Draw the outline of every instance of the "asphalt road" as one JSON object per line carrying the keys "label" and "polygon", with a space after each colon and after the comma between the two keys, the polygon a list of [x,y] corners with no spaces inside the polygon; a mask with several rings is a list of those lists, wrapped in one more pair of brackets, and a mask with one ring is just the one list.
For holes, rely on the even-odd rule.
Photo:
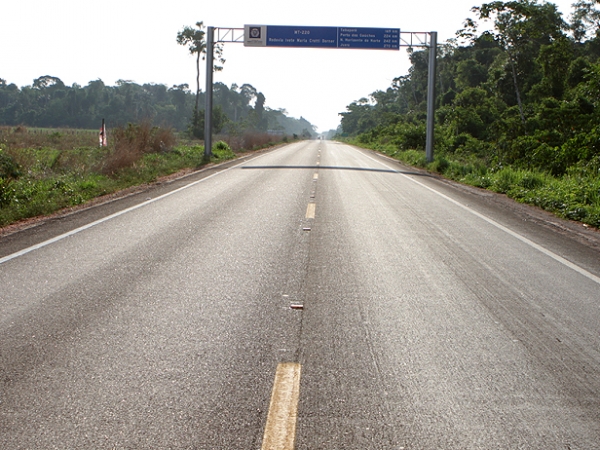
{"label": "asphalt road", "polygon": [[334,142],[304,141],[224,166],[0,238],[0,449],[259,449],[264,448],[343,449],[600,449],[600,238],[597,233],[558,220],[491,194],[455,186],[370,153]]}

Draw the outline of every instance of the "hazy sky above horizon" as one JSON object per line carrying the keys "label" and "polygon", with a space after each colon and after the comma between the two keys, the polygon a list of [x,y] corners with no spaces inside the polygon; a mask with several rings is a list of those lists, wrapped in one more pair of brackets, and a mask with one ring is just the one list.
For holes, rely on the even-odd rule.
{"label": "hazy sky above horizon", "polygon": [[[0,29],[0,77],[19,86],[31,85],[34,79],[46,75],[58,77],[67,85],[75,83],[84,86],[93,80],[102,79],[108,86],[120,79],[171,86],[187,83],[195,92],[195,60],[186,49],[176,43],[177,32],[200,21],[210,26],[240,28],[248,24],[399,28],[403,31],[420,32],[437,31],[440,44],[452,38],[468,16],[472,18],[471,7],[485,3],[472,0],[423,0],[419,1],[377,0],[351,2],[340,0],[305,0],[296,2],[280,0],[231,0],[209,1],[173,0],[169,2],[148,1],[143,3],[126,0],[108,0],[92,3],[79,0],[6,2],[1,9],[3,20]],[[387,90],[395,77],[408,74],[409,60],[406,51],[269,48],[249,48],[239,44],[225,44],[224,56],[227,60],[223,71],[215,74],[214,81],[228,85],[249,83],[266,96],[266,107],[274,109],[285,108],[292,117],[305,117],[322,132],[336,127],[347,105],[377,90]],[[570,15],[572,0],[555,1],[565,20]],[[204,90],[205,65],[201,65],[201,89]]]}

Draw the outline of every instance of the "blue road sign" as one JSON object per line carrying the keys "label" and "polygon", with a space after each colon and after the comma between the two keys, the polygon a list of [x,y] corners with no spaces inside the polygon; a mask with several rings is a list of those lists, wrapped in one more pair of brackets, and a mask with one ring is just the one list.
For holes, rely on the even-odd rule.
{"label": "blue road sign", "polygon": [[339,48],[372,49],[399,50],[400,46],[400,29],[370,28],[338,28]]}
{"label": "blue road sign", "polygon": [[279,26],[245,25],[245,46],[289,47],[332,48],[365,49],[400,50],[400,29],[373,28],[329,27],[295,26]]}
{"label": "blue road sign", "polygon": [[333,48],[337,48],[338,39],[337,28],[333,27],[304,27],[282,26],[267,26],[267,35],[266,46],[281,47],[310,47]]}

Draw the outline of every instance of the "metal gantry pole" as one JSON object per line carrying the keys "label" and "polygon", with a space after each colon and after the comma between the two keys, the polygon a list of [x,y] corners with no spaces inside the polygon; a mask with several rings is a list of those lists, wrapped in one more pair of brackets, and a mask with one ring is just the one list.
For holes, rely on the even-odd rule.
{"label": "metal gantry pole", "polygon": [[207,63],[206,74],[205,110],[205,117],[204,140],[205,144],[204,153],[204,157],[207,159],[211,157],[212,153],[212,120],[213,98],[213,89],[214,47],[214,27],[207,27],[206,40],[206,59]]}
{"label": "metal gantry pole", "polygon": [[435,101],[436,67],[437,45],[437,32],[431,32],[430,35],[428,79],[427,108],[426,148],[426,156],[427,162],[433,162],[434,156],[434,141],[435,119]]}

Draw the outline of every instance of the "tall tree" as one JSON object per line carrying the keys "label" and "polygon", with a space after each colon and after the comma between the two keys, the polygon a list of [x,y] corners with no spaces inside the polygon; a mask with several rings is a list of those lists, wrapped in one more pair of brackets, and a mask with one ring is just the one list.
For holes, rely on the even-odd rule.
{"label": "tall tree", "polygon": [[580,0],[572,5],[574,10],[570,17],[571,21],[570,27],[574,38],[577,42],[580,42],[586,38],[592,38],[597,37],[600,33],[600,11],[598,7],[600,0]]}
{"label": "tall tree", "polygon": [[[506,53],[522,125],[526,125],[520,84],[522,71],[520,69],[525,63],[536,57],[541,45],[548,45],[556,39],[564,36],[562,31],[566,26],[555,4],[549,3],[538,4],[536,0],[517,0],[508,2],[496,1],[472,8],[480,20],[493,22],[494,30],[486,32],[491,35],[502,50]],[[477,23],[468,18],[466,28],[460,32],[463,37],[472,37],[476,36]]]}
{"label": "tall tree", "polygon": [[[204,26],[203,22],[201,21],[196,23],[196,27],[185,26],[182,30],[177,33],[177,43],[180,45],[186,46],[191,54],[196,56],[196,83],[197,87],[196,92],[196,96],[195,111],[198,111],[200,90],[200,59],[204,60],[206,53],[206,46]],[[221,44],[215,44],[214,49],[216,60],[220,64],[224,64],[226,62],[223,58],[223,48]],[[218,71],[222,70],[222,65],[215,65],[213,70]]]}

